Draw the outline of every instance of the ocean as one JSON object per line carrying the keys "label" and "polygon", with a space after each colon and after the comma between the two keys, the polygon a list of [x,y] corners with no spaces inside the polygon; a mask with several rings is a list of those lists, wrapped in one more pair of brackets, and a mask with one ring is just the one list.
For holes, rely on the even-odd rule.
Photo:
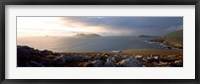
{"label": "ocean", "polygon": [[45,49],[48,50],[55,52],[113,52],[121,50],[134,49],[165,49],[166,47],[158,43],[152,43],[147,41],[147,40],[154,39],[153,37],[143,37],[125,36],[105,36],[105,37],[87,38],[83,38],[65,37],[18,37],[17,40],[17,45],[25,45],[36,49],[43,50]]}

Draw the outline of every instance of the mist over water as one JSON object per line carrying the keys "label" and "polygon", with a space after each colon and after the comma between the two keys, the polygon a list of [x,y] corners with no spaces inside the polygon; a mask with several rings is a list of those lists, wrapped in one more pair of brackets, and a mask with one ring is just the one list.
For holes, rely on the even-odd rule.
{"label": "mist over water", "polygon": [[146,38],[144,37],[142,38],[130,36],[104,36],[106,37],[88,38],[83,38],[65,37],[18,37],[17,40],[17,45],[24,45],[32,47],[36,49],[43,50],[45,49],[50,50],[54,52],[108,52],[121,50],[134,49],[165,49],[165,47],[157,43],[149,43],[145,41],[147,40],[154,39],[152,38]]}

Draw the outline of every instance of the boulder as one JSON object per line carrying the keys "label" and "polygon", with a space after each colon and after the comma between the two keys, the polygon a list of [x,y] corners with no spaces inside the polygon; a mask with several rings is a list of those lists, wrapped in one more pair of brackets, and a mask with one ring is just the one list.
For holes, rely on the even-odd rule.
{"label": "boulder", "polygon": [[43,57],[41,58],[33,61],[36,61],[41,64],[46,66],[49,65],[50,61],[50,59],[48,58]]}
{"label": "boulder", "polygon": [[139,61],[135,59],[131,58],[129,59],[125,59],[117,63],[117,66],[122,67],[141,67],[142,66],[140,62],[141,61]]}
{"label": "boulder", "polygon": [[120,54],[115,54],[114,57],[117,58],[121,58],[123,56]]}
{"label": "boulder", "polygon": [[74,55],[76,56],[72,56],[72,60],[75,61],[87,61],[91,59],[91,57],[78,55]]}
{"label": "boulder", "polygon": [[45,67],[45,66],[39,63],[34,61],[29,61],[31,62],[28,62],[27,66],[30,67]]}
{"label": "boulder", "polygon": [[54,58],[52,62],[53,65],[60,65],[65,63],[66,62],[71,60],[71,57],[70,56],[62,55],[61,56]]}
{"label": "boulder", "polygon": [[182,60],[178,60],[174,61],[175,64],[179,64],[182,63]]}
{"label": "boulder", "polygon": [[116,54],[113,56],[117,59],[125,59],[130,57],[128,55]]}
{"label": "boulder", "polygon": [[152,57],[157,60],[159,57],[157,56]]}
{"label": "boulder", "polygon": [[136,55],[135,58],[138,59],[142,59],[143,56],[141,55]]}
{"label": "boulder", "polygon": [[98,55],[93,58],[94,60],[98,60],[102,57]]}
{"label": "boulder", "polygon": [[17,59],[25,60],[29,59],[33,56],[32,52],[33,54],[34,49],[30,48],[27,46],[17,46]]}
{"label": "boulder", "polygon": [[107,67],[115,67],[116,65],[115,66],[116,62],[116,61],[115,57],[109,56],[111,57],[108,57],[104,66]]}
{"label": "boulder", "polygon": [[123,55],[122,58],[124,59],[131,58],[131,56],[125,55]]}
{"label": "boulder", "polygon": [[53,53],[53,52],[48,50],[44,50],[40,52],[42,56],[52,55]]}
{"label": "boulder", "polygon": [[83,67],[93,67],[93,64],[91,62],[88,62],[84,63]]}
{"label": "boulder", "polygon": [[96,61],[90,62],[92,63],[94,67],[103,67],[103,62],[99,60],[94,60]]}
{"label": "boulder", "polygon": [[28,65],[26,65],[27,63],[27,62],[31,61],[32,60],[34,55],[35,55],[34,50],[34,49],[27,46],[17,46],[17,65],[20,66],[24,67]]}
{"label": "boulder", "polygon": [[70,56],[64,55],[60,55],[63,56],[64,61],[67,62],[71,62],[72,61],[72,57]]}
{"label": "boulder", "polygon": [[17,46],[17,55],[20,56],[25,57],[35,55],[39,55],[40,51],[38,50],[34,50],[34,48],[31,48],[27,46]]}

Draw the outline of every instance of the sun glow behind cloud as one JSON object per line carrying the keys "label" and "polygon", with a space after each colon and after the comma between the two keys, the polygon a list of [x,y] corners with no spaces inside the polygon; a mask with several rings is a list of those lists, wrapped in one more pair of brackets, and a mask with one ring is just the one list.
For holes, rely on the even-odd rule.
{"label": "sun glow behind cloud", "polygon": [[37,36],[47,36],[45,35],[52,36],[71,36],[78,33],[101,33],[106,32],[106,29],[100,26],[92,26],[84,25],[83,23],[77,22],[73,22],[69,20],[64,20],[60,17],[18,17],[17,20],[17,36],[20,37]]}
{"label": "sun glow behind cloud", "polygon": [[178,30],[183,29],[183,18],[181,17],[131,17],[103,16],[67,16],[65,17],[17,17],[17,35],[18,37],[37,36],[72,36],[78,33],[93,33],[98,34],[102,36],[127,36],[148,35],[161,35]]}

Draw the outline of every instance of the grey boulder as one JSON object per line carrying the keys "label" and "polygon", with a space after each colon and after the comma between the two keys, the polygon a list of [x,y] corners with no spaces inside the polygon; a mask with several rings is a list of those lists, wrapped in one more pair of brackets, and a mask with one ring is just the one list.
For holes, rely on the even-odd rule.
{"label": "grey boulder", "polygon": [[141,61],[139,61],[135,59],[131,58],[129,59],[125,59],[117,63],[117,66],[122,67],[141,67],[142,66],[140,62]]}
{"label": "grey boulder", "polygon": [[39,63],[34,61],[29,61],[31,62],[28,62],[27,66],[32,67],[43,67],[45,66]]}
{"label": "grey boulder", "polygon": [[62,55],[53,59],[52,64],[55,65],[64,64],[66,62],[71,60],[71,57],[70,56]]}
{"label": "grey boulder", "polygon": [[94,60],[96,61],[90,62],[92,63],[94,67],[103,67],[103,62],[99,60]]}
{"label": "grey boulder", "polygon": [[116,66],[115,63],[116,65],[116,61],[115,57],[111,57],[111,56],[107,58],[105,65],[105,67],[115,67]]}

